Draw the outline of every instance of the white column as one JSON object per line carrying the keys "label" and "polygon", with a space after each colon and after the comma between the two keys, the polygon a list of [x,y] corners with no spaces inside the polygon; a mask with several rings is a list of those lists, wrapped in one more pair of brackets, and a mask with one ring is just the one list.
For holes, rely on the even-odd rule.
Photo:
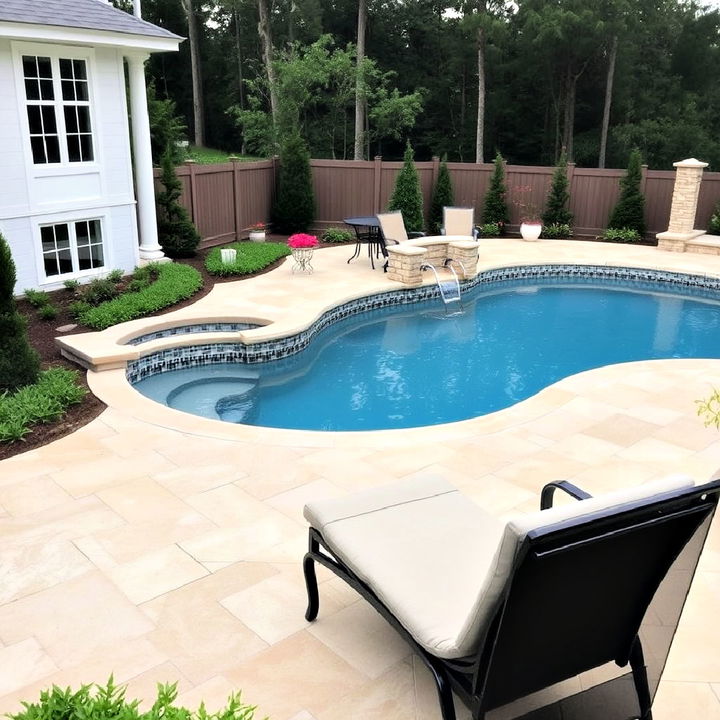
{"label": "white column", "polygon": [[144,62],[148,58],[148,54],[128,54],[126,58],[128,63],[131,112],[131,125],[133,145],[138,222],[140,238],[140,260],[157,260],[163,258],[164,254],[158,240],[151,144],[144,67]]}

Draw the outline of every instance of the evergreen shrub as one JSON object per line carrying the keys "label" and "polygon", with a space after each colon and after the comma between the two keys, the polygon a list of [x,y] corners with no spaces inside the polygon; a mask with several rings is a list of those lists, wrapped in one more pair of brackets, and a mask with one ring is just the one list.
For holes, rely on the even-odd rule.
{"label": "evergreen shrub", "polygon": [[608,228],[603,234],[602,239],[606,241],[613,242],[631,243],[640,241],[642,236],[633,228]]}
{"label": "evergreen shrub", "polygon": [[[557,227],[562,226],[568,226],[568,234],[563,237],[569,237],[569,229],[572,224],[573,216],[568,207],[570,198],[569,189],[569,183],[567,175],[567,160],[564,152],[554,171],[548,196],[545,210],[542,216],[542,222],[545,227],[553,226]],[[552,237],[546,233],[545,237]]]}
{"label": "evergreen shrub", "polygon": [[545,239],[566,239],[572,236],[572,230],[570,224],[556,223],[544,225],[542,230],[541,237]]}
{"label": "evergreen shrub", "polygon": [[481,237],[499,237],[501,233],[501,229],[499,223],[487,223],[478,227],[479,235]]}
{"label": "evergreen shrub", "polygon": [[324,231],[321,237],[322,241],[328,243],[344,243],[354,241],[355,237],[354,233],[346,229],[338,228],[329,228]]}
{"label": "evergreen shrub", "polygon": [[620,181],[621,192],[618,201],[611,214],[608,224],[608,229],[632,229],[636,231],[641,239],[645,232],[644,205],[644,197],[641,191],[642,172],[641,165],[642,161],[640,151],[636,149],[631,152],[626,173]]}
{"label": "evergreen shrub", "polygon": [[168,147],[162,157],[161,170],[161,181],[164,189],[157,194],[158,215],[158,231],[159,243],[168,257],[174,258],[191,257],[195,255],[200,241],[200,236],[189,217],[187,210],[179,202],[182,191],[182,185],[175,171],[172,150]]}
{"label": "evergreen shrub", "polygon": [[407,233],[423,231],[424,222],[423,213],[423,199],[418,174],[414,162],[414,151],[408,141],[405,152],[403,166],[397,177],[394,189],[388,207],[389,211],[401,211]]}
{"label": "evergreen shrub", "polygon": [[315,203],[310,164],[310,156],[307,146],[298,131],[293,131],[286,137],[281,147],[277,194],[272,210],[272,221],[275,230],[280,233],[288,234],[309,230],[315,219]]}
{"label": "evergreen shrub", "polygon": [[710,219],[707,232],[712,235],[720,235],[720,202],[718,202]]}
{"label": "evergreen shrub", "polygon": [[454,195],[451,178],[448,170],[446,158],[445,156],[440,165],[437,181],[435,186],[431,203],[429,222],[429,229],[431,234],[435,235],[439,235],[443,222],[443,207],[452,207],[454,204]]}
{"label": "evergreen shrub", "polygon": [[507,189],[505,183],[504,161],[502,155],[498,152],[494,160],[494,169],[490,181],[488,191],[485,198],[482,216],[482,224],[497,223],[502,230],[510,221],[510,215],[506,199]]}
{"label": "evergreen shrub", "polygon": [[25,321],[17,310],[14,297],[14,289],[16,281],[16,271],[9,245],[0,233],[0,394],[6,391],[12,391],[35,382],[38,377],[40,363],[38,354],[31,347],[28,341]]}

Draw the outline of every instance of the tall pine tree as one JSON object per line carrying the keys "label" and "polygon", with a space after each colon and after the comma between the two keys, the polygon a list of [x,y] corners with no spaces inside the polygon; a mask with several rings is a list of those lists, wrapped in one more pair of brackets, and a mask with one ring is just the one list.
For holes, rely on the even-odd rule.
{"label": "tall pine tree", "polygon": [[272,212],[274,231],[288,234],[308,230],[315,220],[315,204],[308,147],[297,130],[292,130],[283,141],[281,151],[277,193]]}

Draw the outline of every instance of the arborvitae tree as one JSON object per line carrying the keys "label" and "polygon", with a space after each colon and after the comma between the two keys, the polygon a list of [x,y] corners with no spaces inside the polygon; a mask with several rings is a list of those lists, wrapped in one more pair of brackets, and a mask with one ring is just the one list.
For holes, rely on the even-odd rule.
{"label": "arborvitae tree", "polygon": [[568,207],[570,198],[569,189],[569,184],[567,176],[567,159],[563,152],[552,177],[551,186],[545,210],[542,216],[542,221],[544,226],[555,225],[571,225],[573,220],[573,216]]}
{"label": "arborvitae tree", "polygon": [[443,208],[447,206],[452,206],[454,202],[454,196],[452,184],[449,172],[447,166],[446,156],[444,156],[440,166],[436,184],[434,190],[430,209],[429,228],[431,233],[435,235],[439,234],[443,221]]}
{"label": "arborvitae tree", "polygon": [[482,224],[498,223],[501,229],[510,222],[510,215],[506,200],[506,193],[504,163],[502,155],[498,151],[494,160],[494,169],[490,181],[489,187],[485,199],[482,217]]}
{"label": "arborvitae tree", "polygon": [[424,223],[423,210],[423,199],[418,174],[414,162],[414,152],[408,140],[404,156],[404,165],[397,177],[396,182],[388,207],[390,211],[401,210],[406,230],[410,232],[418,232],[423,230]]}
{"label": "arborvitae tree", "polygon": [[163,155],[161,166],[161,181],[164,189],[158,193],[157,202],[159,208],[158,227],[159,242],[167,256],[175,258],[180,257],[191,257],[195,255],[201,237],[190,219],[187,211],[179,202],[182,191],[182,185],[175,171],[172,148],[168,146]]}
{"label": "arborvitae tree", "polygon": [[289,234],[309,230],[315,219],[315,203],[310,164],[310,157],[307,145],[297,130],[293,130],[284,140],[281,147],[277,194],[272,211],[272,221],[276,231]]}
{"label": "arborvitae tree", "polygon": [[40,364],[38,355],[29,344],[24,320],[17,310],[14,298],[14,288],[16,281],[16,270],[9,246],[0,233],[0,395],[5,391],[12,391],[36,381],[38,376]]}
{"label": "arborvitae tree", "polygon": [[626,174],[620,181],[621,194],[610,216],[608,227],[614,229],[633,229],[637,231],[642,239],[645,231],[644,206],[644,197],[641,191],[642,170],[641,165],[642,161],[640,151],[636,148],[630,155]]}

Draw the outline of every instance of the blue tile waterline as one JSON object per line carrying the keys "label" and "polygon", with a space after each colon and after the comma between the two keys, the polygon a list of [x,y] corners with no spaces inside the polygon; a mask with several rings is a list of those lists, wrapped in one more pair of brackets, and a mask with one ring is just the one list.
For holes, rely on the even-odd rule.
{"label": "blue tile waterline", "polygon": [[[436,284],[417,288],[401,289],[357,299],[338,306],[326,312],[307,329],[297,334],[276,340],[249,345],[238,343],[210,343],[162,350],[129,362],[126,369],[126,377],[132,385],[150,376],[179,369],[224,363],[261,363],[288,357],[305,349],[320,331],[345,318],[374,309],[408,304],[441,297]],[[462,293],[481,285],[514,279],[555,278],[560,281],[575,278],[597,279],[608,278],[623,280],[659,283],[685,290],[700,289],[710,291],[720,291],[720,278],[647,269],[591,265],[550,264],[510,267],[483,271],[474,278],[462,283]]]}
{"label": "blue tile waterline", "polygon": [[216,322],[214,323],[207,323],[184,325],[164,329],[141,335],[128,340],[125,344],[134,346],[154,340],[178,335],[191,334],[197,334],[219,332],[234,332],[258,328],[261,324],[240,322]]}
{"label": "blue tile waterline", "polygon": [[[361,299],[332,310],[305,332],[274,344],[275,356],[254,364],[234,359],[246,349],[234,345],[219,353],[209,345],[195,347],[203,362],[184,355],[185,348],[176,349],[177,357],[164,361],[163,370],[137,382],[138,391],[171,407],[210,418],[269,427],[336,431],[405,428],[464,420],[511,406],[566,376],[600,366],[628,361],[677,357],[720,357],[720,281],[648,271],[633,272],[631,281],[624,269],[597,267],[592,274],[577,266],[543,266],[540,272],[492,272],[492,281],[472,283],[476,290],[465,293],[466,314],[447,319],[438,298],[406,303],[408,290]],[[409,291],[416,296],[434,289],[427,287]],[[291,353],[302,341],[307,347]],[[330,323],[328,317],[343,316]]]}

